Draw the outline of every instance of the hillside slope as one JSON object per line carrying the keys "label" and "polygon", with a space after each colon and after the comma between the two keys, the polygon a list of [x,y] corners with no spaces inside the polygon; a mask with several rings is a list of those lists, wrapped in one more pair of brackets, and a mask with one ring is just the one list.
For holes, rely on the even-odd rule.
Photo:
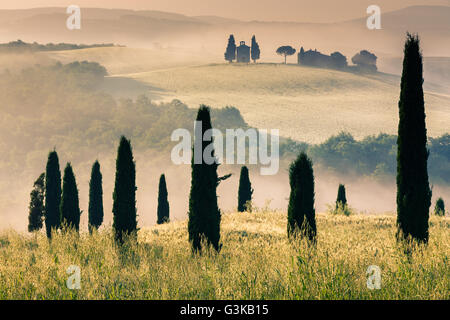
{"label": "hillside slope", "polygon": [[[399,87],[398,78],[381,74],[368,77],[345,72],[291,65],[268,64],[244,65],[213,64],[204,66],[177,68],[121,75],[140,81],[152,88],[146,92],[151,96],[155,95],[153,99],[170,100],[176,98],[195,108],[202,103],[217,107],[232,105],[239,109],[249,125],[254,127],[280,130],[280,135],[312,143],[322,142],[330,136],[343,130],[351,133],[357,138],[382,132],[394,134],[397,132]],[[438,136],[447,132],[450,121],[450,98],[436,94],[426,94],[427,127],[429,136]]]}

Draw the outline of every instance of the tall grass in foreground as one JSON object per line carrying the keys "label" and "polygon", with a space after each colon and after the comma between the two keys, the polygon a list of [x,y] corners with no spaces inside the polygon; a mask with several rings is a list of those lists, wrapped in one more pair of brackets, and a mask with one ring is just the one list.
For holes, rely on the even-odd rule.
{"label": "tall grass in foreground", "polygon": [[[55,234],[50,243],[43,232],[36,235],[23,235],[10,230],[0,234],[0,299],[450,299],[450,269],[449,265],[450,239],[449,235],[450,219],[432,216],[430,220],[430,239],[428,247],[419,249],[407,257],[395,241],[395,216],[369,216],[357,215],[347,216],[317,214],[318,241],[316,249],[309,248],[306,243],[289,242],[286,233],[286,213],[264,211],[253,213],[234,213],[222,215],[222,231],[223,247],[220,254],[210,253],[202,256],[192,255],[188,241],[187,222],[174,222],[140,230],[138,236],[138,244],[132,244],[117,250],[111,231],[94,232],[90,237],[88,233],[76,234]],[[381,290],[368,290],[366,284],[366,270],[369,265],[378,265],[382,271],[382,281]],[[70,290],[65,286],[68,275],[66,271],[69,265],[78,265],[81,269],[81,290]]]}

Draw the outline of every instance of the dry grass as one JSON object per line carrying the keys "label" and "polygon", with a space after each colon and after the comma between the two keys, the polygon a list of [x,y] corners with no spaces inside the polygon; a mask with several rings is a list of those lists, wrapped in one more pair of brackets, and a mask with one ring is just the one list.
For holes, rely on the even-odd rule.
{"label": "dry grass", "polygon": [[[382,132],[396,134],[398,122],[399,85],[392,82],[392,78],[383,76],[367,77],[339,71],[277,64],[239,65],[217,64],[129,74],[128,76],[145,83],[153,88],[158,88],[156,99],[169,100],[176,98],[195,108],[202,103],[215,107],[236,106],[250,125],[259,128],[280,129],[280,135],[312,143],[322,142],[330,136],[344,130],[350,132],[357,138]],[[450,98],[443,95],[426,94],[427,122],[429,136],[438,136],[447,132],[450,119]],[[146,92],[151,96],[152,90]]]}
{"label": "dry grass", "polygon": [[[11,231],[0,235],[0,299],[238,299],[450,299],[450,275],[449,263],[450,241],[449,232],[450,218],[431,217],[430,238],[429,246],[418,250],[408,257],[404,254],[394,241],[395,225],[395,215],[378,216],[354,215],[349,217],[319,214],[317,218],[319,237],[316,249],[309,248],[305,243],[290,243],[286,237],[286,213],[261,211],[254,213],[238,213],[224,214],[222,222],[222,234],[223,248],[220,254],[207,254],[200,257],[191,255],[187,237],[186,221],[151,227],[140,231],[138,244],[118,251],[106,230],[92,236],[83,233],[79,239],[74,235],[58,236],[49,244],[43,233],[36,235],[24,235]],[[366,270],[369,265],[378,265],[382,271],[382,290],[369,290],[366,286]],[[81,269],[81,290],[70,290],[66,288],[66,270],[69,265],[78,265]]]}
{"label": "dry grass", "polygon": [[216,56],[204,50],[201,55],[199,50],[192,50],[184,48],[167,48],[151,49],[120,47],[108,47],[104,48],[91,48],[75,50],[70,50],[47,52],[42,52],[41,55],[66,63],[85,60],[98,62],[107,68],[108,72],[115,75],[136,73],[145,71],[167,69],[186,66],[204,64],[205,61],[210,62],[216,61]]}

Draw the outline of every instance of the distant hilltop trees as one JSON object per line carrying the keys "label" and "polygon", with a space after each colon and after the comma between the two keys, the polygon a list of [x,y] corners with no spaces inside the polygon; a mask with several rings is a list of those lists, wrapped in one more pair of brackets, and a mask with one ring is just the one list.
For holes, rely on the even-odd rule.
{"label": "distant hilltop trees", "polygon": [[90,45],[80,44],[61,43],[55,44],[51,43],[45,44],[40,44],[36,42],[31,43],[27,43],[19,39],[19,40],[6,43],[0,44],[0,51],[14,52],[31,51],[31,52],[38,51],[54,51],[71,50],[91,48],[102,47],[111,47],[120,46],[111,43],[103,44],[94,44]]}
{"label": "distant hilltop trees", "polygon": [[[377,59],[376,55],[366,50],[362,50],[354,55],[351,60],[353,65],[348,65],[347,57],[340,52],[336,51],[328,55],[322,53],[316,49],[310,49],[306,51],[302,46],[297,54],[297,64],[301,65],[310,66],[348,71],[370,73],[377,72],[377,67],[376,65]],[[260,47],[254,34],[251,40],[251,46],[248,46],[245,41],[240,41],[237,47],[234,35],[230,34],[224,56],[225,60],[231,63],[235,61],[239,63],[250,63],[251,59],[255,64],[260,58]],[[290,45],[284,45],[277,48],[276,53],[284,58],[284,64],[287,64],[287,57],[293,55],[298,51]]]}
{"label": "distant hilltop trees", "polygon": [[311,50],[305,51],[302,46],[298,55],[298,64],[320,67],[340,69],[343,69],[347,67],[347,58],[339,52],[335,52],[330,55],[326,55],[316,50]]}
{"label": "distant hilltop trees", "polygon": [[287,56],[294,55],[296,51],[297,50],[290,46],[280,46],[276,51],[277,54],[280,55],[284,56],[284,64],[286,64],[286,60]]}
{"label": "distant hilltop trees", "polygon": [[230,34],[228,41],[228,44],[224,56],[226,61],[232,63],[235,59],[239,63],[249,63],[251,59],[255,64],[260,58],[260,48],[258,43],[254,35],[253,35],[251,43],[251,47],[246,45],[245,41],[240,41],[240,44],[237,48],[235,41],[234,35]]}
{"label": "distant hilltop trees", "polygon": [[336,69],[343,70],[347,69],[348,70],[360,72],[376,72],[377,68],[376,63],[377,59],[376,55],[366,50],[363,50],[356,54],[352,58],[352,62],[355,66],[348,66],[347,59],[344,55],[339,52],[334,52],[330,55],[323,54],[316,49],[305,51],[302,46],[298,54],[298,64],[302,65]]}
{"label": "distant hilltop trees", "polygon": [[377,70],[376,64],[377,56],[374,54],[366,50],[362,50],[354,56],[353,55],[352,61],[361,71],[376,72]]}

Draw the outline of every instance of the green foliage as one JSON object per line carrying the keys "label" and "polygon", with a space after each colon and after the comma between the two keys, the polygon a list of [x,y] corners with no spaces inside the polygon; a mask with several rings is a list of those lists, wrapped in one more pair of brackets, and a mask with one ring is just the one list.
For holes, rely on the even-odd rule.
{"label": "green foliage", "polygon": [[366,50],[363,50],[353,56],[352,58],[352,62],[356,65],[357,65],[359,71],[368,72],[376,72],[377,70],[376,62],[378,57],[374,54]]}
{"label": "green foliage", "polygon": [[[194,163],[195,152],[192,153],[192,161],[191,186],[189,200],[188,224],[189,240],[191,242],[193,252],[197,252],[201,253],[203,244],[213,247],[216,251],[220,251],[221,247],[220,240],[220,229],[221,213],[217,201],[217,187],[220,181],[217,172],[218,165],[215,161],[211,164],[205,163],[202,155],[201,159],[201,163]],[[206,130],[212,129],[210,114],[210,109],[203,105],[199,108],[196,121],[202,121],[202,138]],[[196,136],[194,144],[201,144],[201,156],[206,148],[213,141],[198,141]],[[214,157],[214,149],[210,154]]]}
{"label": "green foliage", "polygon": [[435,215],[440,216],[445,216],[445,205],[444,201],[441,197],[439,198],[438,198],[435,204],[435,206],[434,211]]}
{"label": "green foliage", "polygon": [[242,166],[241,168],[240,175],[238,193],[238,206],[237,210],[240,212],[248,211],[251,212],[251,204],[253,191],[249,177],[249,172],[247,167],[246,166]]}
{"label": "green foliage", "polygon": [[296,159],[291,165],[289,169],[289,178],[291,190],[288,207],[288,223],[287,228],[288,236],[294,236],[299,235],[306,238],[311,241],[315,241],[317,232],[316,225],[314,203],[315,192],[314,189],[314,178],[312,162],[304,152],[301,152]]}
{"label": "green foliage", "polygon": [[169,222],[169,208],[168,195],[165,176],[163,173],[160,177],[159,184],[158,200],[157,215],[157,224],[161,224],[164,223]]}
{"label": "green foliage", "polygon": [[251,58],[256,64],[256,60],[259,60],[260,58],[260,50],[258,42],[257,42],[255,37],[253,34],[251,45]]}
{"label": "green foliage", "polygon": [[61,176],[58,156],[56,151],[51,151],[48,156],[48,159],[46,167],[45,182],[45,221],[47,237],[50,238],[52,237],[52,231],[60,227],[61,219],[60,213],[61,191]]}
{"label": "green foliage", "polygon": [[436,138],[430,138],[428,143],[429,149],[428,168],[428,172],[431,179],[434,184],[438,183],[450,185],[450,134],[447,133],[440,137]]}
{"label": "green foliage", "polygon": [[334,206],[332,205],[327,204],[327,212],[331,214],[338,215],[350,216],[351,215],[356,214],[356,211],[347,204],[343,204],[342,202],[337,202]]}
{"label": "green foliage", "polygon": [[79,231],[79,227],[80,219],[81,212],[79,206],[79,200],[78,191],[76,183],[75,176],[71,164],[67,162],[64,172],[62,194],[60,208],[62,223],[64,229],[73,229],[77,232]]}
{"label": "green foliage", "polygon": [[116,168],[115,185],[113,195],[113,228],[116,241],[122,245],[127,237],[135,237],[137,232],[137,220],[136,197],[136,191],[137,189],[135,181],[136,177],[135,163],[133,157],[131,144],[129,140],[122,136],[119,144],[116,163]]}
{"label": "green foliage", "polygon": [[[331,137],[322,143],[315,145],[299,142],[289,139],[280,139],[280,156],[285,157],[289,157],[301,151],[308,151],[314,162],[330,171],[340,173],[346,175],[353,174],[369,176],[379,179],[385,177],[394,176],[396,172],[397,135],[380,134],[376,136],[369,136],[359,141],[355,140],[350,133],[342,132],[337,135]],[[445,133],[442,137],[430,138],[428,142],[429,150],[428,168],[430,176],[434,184],[439,184],[450,185],[450,135]]]}
{"label": "green foliage", "polygon": [[93,228],[98,229],[101,225],[103,221],[104,212],[103,207],[103,199],[102,176],[98,160],[96,160],[92,166],[90,182],[89,183],[89,207],[88,212],[89,226],[89,230],[91,233]]}
{"label": "green foliage", "polygon": [[235,42],[234,35],[230,34],[232,35],[229,36],[228,43],[225,54],[224,53],[225,60],[231,63],[232,61],[236,59],[236,46]]}
{"label": "green foliage", "polygon": [[397,165],[397,213],[398,239],[407,239],[411,238],[420,242],[428,242],[429,234],[428,230],[429,210],[431,203],[431,191],[429,186],[427,166],[428,152],[426,145],[427,141],[427,136],[425,120],[425,111],[423,91],[423,69],[419,38],[408,33],[404,48],[403,71],[401,81],[401,90],[399,104],[399,113]]}
{"label": "green foliage", "polygon": [[43,222],[45,211],[44,203],[45,183],[45,173],[42,173],[33,184],[33,189],[30,194],[29,214],[28,221],[29,221],[28,228],[29,232],[39,231],[43,226]]}
{"label": "green foliage", "polygon": [[336,203],[336,208],[338,208],[340,204],[344,206],[348,205],[347,204],[346,193],[345,187],[343,184],[339,184]]}

